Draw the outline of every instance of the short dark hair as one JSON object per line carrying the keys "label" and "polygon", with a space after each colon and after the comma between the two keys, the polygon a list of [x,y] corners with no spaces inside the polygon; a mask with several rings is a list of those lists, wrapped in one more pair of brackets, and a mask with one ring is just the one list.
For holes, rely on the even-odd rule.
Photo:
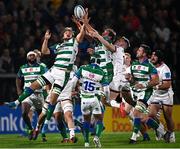
{"label": "short dark hair", "polygon": [[158,58],[158,62],[160,62],[164,61],[164,56],[162,51],[160,50],[155,50],[154,52],[155,54]]}
{"label": "short dark hair", "polygon": [[151,49],[148,45],[144,44],[141,44],[140,47],[142,47],[147,55],[150,55],[151,53]]}
{"label": "short dark hair", "polygon": [[112,39],[112,43],[114,43],[116,39],[116,33],[113,29],[109,28],[104,29],[110,33],[108,35],[112,37],[111,41]]}

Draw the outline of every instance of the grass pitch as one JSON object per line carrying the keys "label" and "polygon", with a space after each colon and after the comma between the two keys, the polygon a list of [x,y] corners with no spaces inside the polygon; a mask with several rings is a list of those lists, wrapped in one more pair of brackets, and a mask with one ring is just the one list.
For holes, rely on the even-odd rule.
{"label": "grass pitch", "polygon": [[[60,134],[47,134],[47,138],[48,140],[47,142],[43,142],[42,143],[40,135],[39,137],[36,141],[32,140],[30,141],[25,137],[21,137],[17,134],[12,134],[14,135],[0,135],[0,148],[84,148],[84,143],[83,138],[81,134],[77,134],[78,138],[78,142],[74,144],[65,144],[60,142],[61,140]],[[151,139],[151,141],[144,142],[142,141],[142,137],[138,139],[138,140],[137,144],[128,144],[131,133],[129,132],[121,132],[113,133],[115,132],[111,133],[103,133],[101,139],[101,143],[103,148],[180,148],[180,132],[175,132],[176,138],[176,143],[164,143],[164,141],[157,141],[156,142],[155,137],[153,132],[149,132]],[[92,143],[93,138],[91,135],[90,140],[90,147],[94,147],[93,141]]]}

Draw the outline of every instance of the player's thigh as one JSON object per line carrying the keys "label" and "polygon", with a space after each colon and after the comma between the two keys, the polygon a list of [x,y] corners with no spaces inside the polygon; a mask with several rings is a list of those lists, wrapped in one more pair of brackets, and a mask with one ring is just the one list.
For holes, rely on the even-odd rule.
{"label": "player's thigh", "polygon": [[93,114],[96,121],[99,121],[97,120],[102,121],[103,119],[103,114]]}
{"label": "player's thigh", "polygon": [[[111,90],[118,93],[119,92],[120,92],[121,83],[121,79],[120,76],[116,75],[114,75],[113,78],[112,82],[110,84],[110,90]],[[116,97],[115,96],[115,98],[116,98]]]}
{"label": "player's thigh", "polygon": [[63,111],[62,107],[61,102],[57,102],[57,104],[56,105],[53,113],[54,113],[55,116],[56,114],[57,112],[57,116],[58,115],[63,112]]}
{"label": "player's thigh", "polygon": [[63,112],[61,111],[57,112],[55,112],[54,115],[56,121],[62,121],[64,118]]}
{"label": "player's thigh", "polygon": [[128,113],[132,110],[133,106],[129,104],[126,102],[125,101],[125,106],[124,111],[125,109],[126,113]]}
{"label": "player's thigh", "polygon": [[66,114],[66,112],[74,113],[73,112],[73,105],[72,100],[63,100],[60,102],[57,103],[61,103],[61,106],[64,114]]}
{"label": "player's thigh", "polygon": [[165,118],[170,119],[168,118],[172,118],[173,106],[171,105],[162,105],[163,109],[163,113]]}
{"label": "player's thigh", "polygon": [[83,114],[84,121],[89,122],[90,124],[91,120],[91,114]]}
{"label": "player's thigh", "polygon": [[91,99],[87,98],[81,98],[81,111],[83,115],[90,115],[92,110],[91,105]]}
{"label": "player's thigh", "polygon": [[148,116],[152,117],[156,117],[157,113],[160,111],[161,105],[157,103],[151,103],[148,107],[148,112],[149,110]]}
{"label": "player's thigh", "polygon": [[42,86],[46,85],[47,84],[53,84],[55,80],[54,77],[55,73],[53,69],[54,68],[49,69],[48,71],[38,78],[37,82]]}
{"label": "player's thigh", "polygon": [[24,108],[27,104],[31,106],[29,107],[33,106],[33,103],[30,97],[32,96],[32,95],[26,98],[26,99],[22,101],[22,108]]}
{"label": "player's thigh", "polygon": [[93,116],[95,114],[101,115],[104,111],[101,106],[101,103],[95,95],[94,101],[95,102],[91,104],[92,108],[92,112]]}

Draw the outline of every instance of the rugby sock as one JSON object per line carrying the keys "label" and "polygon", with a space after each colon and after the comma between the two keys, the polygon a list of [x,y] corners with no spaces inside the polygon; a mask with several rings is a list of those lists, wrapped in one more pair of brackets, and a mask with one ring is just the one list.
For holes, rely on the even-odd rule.
{"label": "rugby sock", "polygon": [[159,125],[154,119],[150,118],[148,118],[148,120],[146,122],[147,126],[156,130],[159,126]]}
{"label": "rugby sock", "polygon": [[100,137],[101,133],[103,130],[103,125],[102,121],[98,120],[96,124],[96,136],[99,137]]}
{"label": "rugby sock", "polygon": [[134,118],[133,132],[131,139],[136,141],[137,140],[139,129],[140,131],[141,122],[140,118]]}
{"label": "rugby sock", "polygon": [[75,128],[69,128],[70,134],[70,138],[71,140],[74,136],[75,138]]}
{"label": "rugby sock", "polygon": [[133,132],[137,134],[140,129],[141,123],[141,122],[140,118],[134,118],[134,121]]}
{"label": "rugby sock", "polygon": [[120,108],[120,103],[119,103],[115,100],[113,99],[110,101],[110,105],[113,107]]}
{"label": "rugby sock", "polygon": [[19,96],[18,101],[21,102],[26,98],[31,95],[34,91],[34,90],[29,87],[28,87],[26,88],[25,88],[24,92]]}
{"label": "rugby sock", "polygon": [[62,137],[64,138],[68,138],[66,131],[66,126],[63,120],[59,120],[57,123],[57,126],[60,132]]}
{"label": "rugby sock", "polygon": [[39,123],[37,123],[36,128],[35,130],[38,131],[40,126]]}
{"label": "rugby sock", "polygon": [[84,134],[83,134],[85,142],[89,142],[89,135],[90,123],[88,122],[83,122]]}
{"label": "rugby sock", "polygon": [[56,105],[52,105],[51,102],[48,106],[48,108],[46,120],[48,120],[48,122],[51,118],[54,111]]}

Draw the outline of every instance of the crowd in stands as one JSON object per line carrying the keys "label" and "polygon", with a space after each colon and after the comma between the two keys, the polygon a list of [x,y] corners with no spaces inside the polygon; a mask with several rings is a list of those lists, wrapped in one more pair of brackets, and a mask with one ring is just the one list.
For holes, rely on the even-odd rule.
{"label": "crowd in stands", "polygon": [[[143,42],[149,45],[153,49],[158,49],[162,50],[166,58],[166,62],[171,69],[173,76],[173,80],[175,80],[174,86],[178,86],[178,79],[180,79],[180,67],[178,67],[180,54],[179,47],[180,49],[180,42],[178,42],[180,38],[179,34],[180,30],[180,13],[178,9],[178,0],[134,0],[59,0],[0,0],[0,76],[11,73],[17,73],[20,66],[26,62],[26,53],[31,50],[37,49],[41,49],[42,40],[45,32],[48,28],[53,33],[49,44],[58,43],[61,32],[65,26],[72,26],[76,33],[77,30],[71,19],[75,5],[80,4],[85,7],[88,7],[89,11],[89,15],[91,18],[90,22],[100,33],[106,27],[111,27],[117,32],[117,36],[121,36],[124,35],[129,38],[131,45],[130,51],[133,51]],[[76,65],[81,65],[87,61],[87,54],[86,50],[89,45],[88,41],[85,41],[79,46],[80,52],[77,58]],[[44,62],[50,67],[52,63],[52,58],[44,57]],[[7,84],[6,80],[5,84]]]}

